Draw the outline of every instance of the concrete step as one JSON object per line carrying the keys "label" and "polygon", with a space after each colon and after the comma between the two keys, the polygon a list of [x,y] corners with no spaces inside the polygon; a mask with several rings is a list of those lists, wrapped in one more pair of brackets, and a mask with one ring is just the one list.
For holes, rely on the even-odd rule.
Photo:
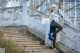
{"label": "concrete step", "polygon": [[46,49],[48,47],[43,46],[45,47],[27,47],[25,46],[27,50],[32,49],[30,50],[35,49],[35,50],[38,49]]}
{"label": "concrete step", "polygon": [[14,36],[18,35],[18,36],[22,35],[26,35],[22,33],[18,33],[12,32],[14,33],[9,32],[8,33],[4,33],[4,36]]}
{"label": "concrete step", "polygon": [[6,30],[3,32],[8,33],[6,32],[15,33],[13,32],[18,33],[19,33],[19,31],[13,30]]}
{"label": "concrete step", "polygon": [[32,48],[34,49],[37,48],[39,49],[40,48],[48,49],[49,48],[43,45],[17,45],[20,47]]}
{"label": "concrete step", "polygon": [[53,51],[54,52],[49,52],[45,51],[43,52],[37,52],[39,51],[35,52],[34,51],[30,52],[27,53],[56,53]]}
{"label": "concrete step", "polygon": [[30,41],[35,40],[34,38],[26,36],[16,36],[18,35],[14,36],[15,35],[11,36],[3,36],[7,39],[10,39],[16,41],[22,41],[26,40]]}
{"label": "concrete step", "polygon": [[53,52],[27,52],[30,53],[55,53]]}
{"label": "concrete step", "polygon": [[36,42],[32,41],[34,42],[13,42],[20,45],[22,44],[31,45],[39,45],[40,43],[41,42]]}
{"label": "concrete step", "polygon": [[15,38],[11,38],[7,37],[7,38],[5,36],[5,40],[6,39],[10,40],[16,43],[22,43],[22,44],[26,43],[24,44],[29,43],[36,44],[40,44],[40,41],[33,41],[30,39],[23,39]]}
{"label": "concrete step", "polygon": [[[37,45],[31,44],[33,45],[29,44],[30,45],[26,44],[28,45],[25,44],[26,47],[44,47],[44,45]],[[21,45],[17,45],[20,46],[25,46],[23,44]],[[46,46],[45,45],[45,47],[46,47]]]}
{"label": "concrete step", "polygon": [[31,37],[27,37],[19,36],[4,36],[4,38],[9,38],[15,40],[13,39],[21,40],[19,39],[24,40],[34,40],[32,39],[36,40],[35,39]]}
{"label": "concrete step", "polygon": [[59,50],[55,48],[53,49],[29,49],[31,50],[26,49],[25,51],[29,53],[59,53]]}
{"label": "concrete step", "polygon": [[29,36],[29,35],[17,34],[4,34],[4,37],[8,37],[19,38],[25,38],[23,39],[27,38],[25,39],[29,38],[30,39],[31,38],[32,39],[34,38]]}
{"label": "concrete step", "polygon": [[5,36],[4,34],[4,37],[8,37],[17,38],[29,39],[31,38],[32,40],[32,37],[25,36],[15,35],[17,36],[13,35],[9,36],[11,35],[7,35]]}
{"label": "concrete step", "polygon": [[29,49],[26,48],[25,51],[30,52],[52,52],[56,50],[50,49],[31,49],[33,48]]}

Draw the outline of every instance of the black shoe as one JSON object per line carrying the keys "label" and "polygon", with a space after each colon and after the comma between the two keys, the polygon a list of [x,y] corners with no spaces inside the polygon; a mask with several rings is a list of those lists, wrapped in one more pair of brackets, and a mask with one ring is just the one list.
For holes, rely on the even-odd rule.
{"label": "black shoe", "polygon": [[51,46],[49,46],[49,49],[55,49]]}

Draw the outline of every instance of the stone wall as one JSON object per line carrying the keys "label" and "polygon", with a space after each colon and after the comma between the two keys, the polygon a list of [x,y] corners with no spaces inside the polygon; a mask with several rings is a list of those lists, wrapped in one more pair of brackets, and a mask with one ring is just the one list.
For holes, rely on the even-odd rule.
{"label": "stone wall", "polygon": [[[62,43],[71,49],[80,53],[80,42],[79,42],[80,41],[80,32],[71,28],[72,28],[67,26],[63,29],[63,32],[61,33],[60,40],[61,43]],[[64,33],[63,33],[64,32]]]}

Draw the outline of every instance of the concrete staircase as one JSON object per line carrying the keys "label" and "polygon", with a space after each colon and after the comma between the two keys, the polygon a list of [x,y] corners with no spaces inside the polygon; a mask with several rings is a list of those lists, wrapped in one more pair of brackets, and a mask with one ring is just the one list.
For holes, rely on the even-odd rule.
{"label": "concrete staircase", "polygon": [[58,53],[58,51],[54,49],[50,49],[46,46],[42,44],[41,45],[41,40],[38,40],[38,38],[34,38],[36,37],[32,34],[28,32],[27,34],[26,30],[17,28],[4,28],[6,29],[2,29],[4,30],[4,34],[3,38],[8,39],[12,41],[18,45],[20,49],[21,48],[27,53]]}

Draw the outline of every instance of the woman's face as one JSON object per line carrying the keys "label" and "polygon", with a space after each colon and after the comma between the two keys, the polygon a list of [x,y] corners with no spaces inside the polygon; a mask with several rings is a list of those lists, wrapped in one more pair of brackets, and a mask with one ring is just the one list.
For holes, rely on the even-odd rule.
{"label": "woman's face", "polygon": [[51,8],[51,12],[55,12],[56,11],[56,7],[52,7],[54,8]]}
{"label": "woman's face", "polygon": [[55,11],[56,9],[56,7],[52,7],[52,10]]}
{"label": "woman's face", "polygon": [[52,13],[53,12],[56,11],[56,7],[58,7],[56,5],[52,5],[51,8]]}

